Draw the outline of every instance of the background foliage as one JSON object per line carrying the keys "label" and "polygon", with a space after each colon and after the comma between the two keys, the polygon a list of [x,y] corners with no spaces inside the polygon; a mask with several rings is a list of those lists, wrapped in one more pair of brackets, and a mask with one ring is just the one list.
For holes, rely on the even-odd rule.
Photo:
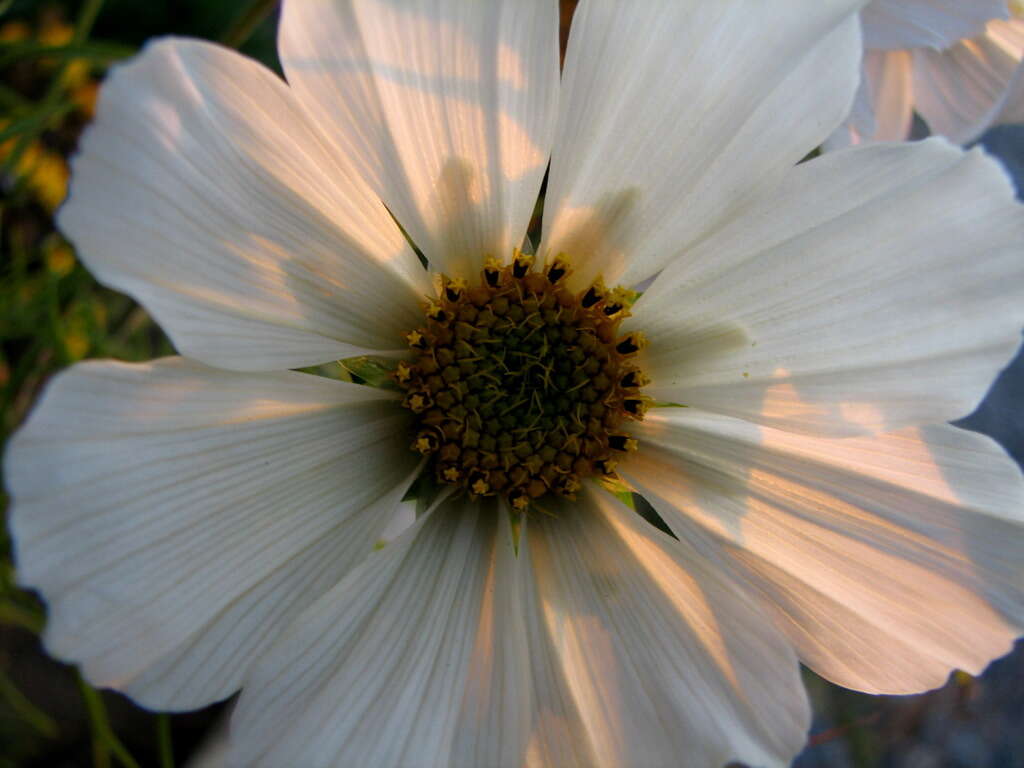
{"label": "background foliage", "polygon": [[[170,34],[204,37],[235,47],[279,70],[274,47],[276,2],[263,0],[0,0],[0,444],[18,427],[50,374],[86,357],[110,357],[134,362],[173,353],[170,343],[141,307],[125,296],[98,285],[54,228],[52,216],[67,191],[67,160],[94,109],[97,84],[109,66],[134,53],[149,37]],[[74,670],[47,657],[39,642],[45,611],[35,595],[17,589],[5,527],[0,526],[0,768],[140,767],[186,765],[223,716],[224,704],[191,714],[159,715],[142,710],[115,693],[95,691]],[[810,744],[797,766],[1024,767],[1024,653],[1018,652],[995,663],[981,679],[956,674],[942,690],[914,697],[872,697],[843,690],[807,673],[806,678],[817,712]],[[1018,361],[999,381],[983,408],[964,423],[1000,438],[1020,462],[1024,453],[1024,417],[1019,407],[1024,389],[1024,365]],[[990,144],[1016,172],[1024,161],[1022,133],[1005,128],[988,137]],[[563,0],[563,43],[575,0]]]}

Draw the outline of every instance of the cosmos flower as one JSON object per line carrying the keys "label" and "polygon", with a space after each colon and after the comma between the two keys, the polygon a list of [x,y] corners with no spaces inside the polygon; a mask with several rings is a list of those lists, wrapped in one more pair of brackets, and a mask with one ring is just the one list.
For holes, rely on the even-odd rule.
{"label": "cosmos flower", "polygon": [[874,0],[861,12],[865,48],[861,84],[849,118],[825,145],[831,149],[871,141],[900,141],[910,138],[914,112],[924,120],[933,135],[940,135],[960,144],[971,143],[993,125],[1024,122],[1024,19],[1024,4],[1017,0],[973,0],[964,3],[945,0]]}
{"label": "cosmos flower", "polygon": [[[183,356],[139,364],[88,361],[55,378],[5,456],[19,575],[48,601],[47,649],[147,707],[183,711],[241,692],[231,729],[234,766],[463,765],[786,765],[805,742],[810,716],[797,661],[841,684],[873,692],[906,693],[940,685],[954,667],[975,672],[1009,649],[1021,626],[1021,473],[992,440],[943,424],[971,411],[1017,348],[1024,312],[1023,219],[1003,170],[978,151],[965,153],[942,140],[855,148],[796,165],[840,124],[856,91],[861,44],[856,1],[583,2],[576,12],[560,81],[555,2],[285,1],[278,45],[287,84],[256,63],[208,43],[165,38],[108,77],[59,221],[99,280],[136,296],[162,324]],[[293,370],[360,354],[393,361],[392,387],[369,387]],[[389,543],[373,551],[412,486],[421,514]],[[520,250],[550,156],[541,238],[535,254]],[[632,488],[661,516],[640,516]],[[430,263],[424,270],[396,220]]]}

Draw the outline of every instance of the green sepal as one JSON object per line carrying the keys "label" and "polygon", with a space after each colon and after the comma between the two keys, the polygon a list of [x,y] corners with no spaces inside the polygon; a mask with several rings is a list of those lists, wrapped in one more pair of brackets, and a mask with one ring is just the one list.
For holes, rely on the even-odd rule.
{"label": "green sepal", "polygon": [[397,364],[396,360],[392,359],[367,356],[358,356],[338,361],[340,365],[350,374],[353,382],[375,387],[393,390],[399,390],[400,388],[391,376]]}

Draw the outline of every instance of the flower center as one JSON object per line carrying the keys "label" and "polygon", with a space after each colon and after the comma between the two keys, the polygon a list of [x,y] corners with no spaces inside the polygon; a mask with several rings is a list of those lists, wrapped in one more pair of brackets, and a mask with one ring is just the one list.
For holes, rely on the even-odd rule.
{"label": "flower center", "polygon": [[631,360],[646,343],[640,333],[618,334],[634,294],[622,289],[608,291],[600,281],[578,294],[564,286],[568,265],[559,259],[541,272],[533,270],[533,257],[517,254],[512,264],[503,266],[492,258],[483,269],[479,285],[470,287],[464,279],[441,277],[440,298],[427,306],[425,325],[406,334],[414,359],[399,364],[393,376],[406,393],[403,404],[417,415],[411,448],[432,458],[432,471],[439,482],[464,488],[473,496],[505,495],[517,510],[549,492],[573,499],[584,477],[610,474],[618,457],[637,448],[636,440],[619,430],[626,421],[642,419],[649,403],[638,391],[648,380]]}

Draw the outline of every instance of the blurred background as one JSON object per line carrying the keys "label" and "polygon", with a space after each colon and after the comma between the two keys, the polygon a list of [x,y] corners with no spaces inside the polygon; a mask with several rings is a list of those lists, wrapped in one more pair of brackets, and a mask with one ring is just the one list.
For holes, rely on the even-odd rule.
{"label": "blurred background", "polygon": [[[231,46],[280,72],[274,46],[277,2],[269,0],[0,0],[0,445],[23,420],[49,375],[79,360],[98,356],[138,362],[174,352],[146,312],[129,298],[98,285],[76,259],[72,247],[54,230],[53,215],[66,193],[69,158],[94,108],[98,85],[108,67],[135,53],[150,36],[173,34],[206,38]],[[175,767],[192,764],[223,716],[225,704],[188,714],[161,715],[145,711],[117,694],[92,690],[72,668],[47,658],[37,639],[46,615],[36,596],[16,588],[5,525],[0,527],[0,768]],[[841,689],[805,672],[816,715],[808,747],[796,762],[798,768],[888,766],[915,768],[1024,768],[1024,653],[1019,646],[1014,653],[993,663],[980,678],[955,673],[944,688],[914,697],[875,697]],[[991,434],[1020,462],[1024,459],[1024,365],[1020,358],[998,379],[983,406],[960,425]],[[1000,157],[1019,185],[1024,177],[1024,128],[1009,126],[993,130],[982,139],[987,150]],[[563,44],[576,0],[562,0]]]}

